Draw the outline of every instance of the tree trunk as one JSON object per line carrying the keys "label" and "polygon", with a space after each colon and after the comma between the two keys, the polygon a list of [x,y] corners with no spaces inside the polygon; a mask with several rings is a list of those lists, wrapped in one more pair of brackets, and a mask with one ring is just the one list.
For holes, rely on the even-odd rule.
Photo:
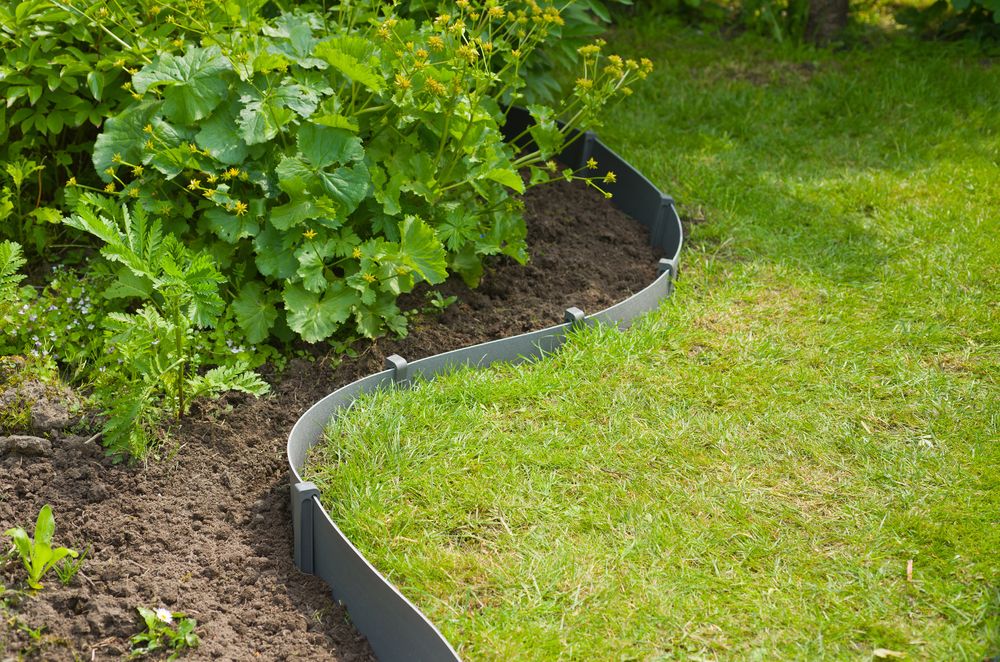
{"label": "tree trunk", "polygon": [[806,26],[806,38],[817,44],[825,44],[835,39],[846,26],[848,17],[848,0],[809,0],[809,8]]}

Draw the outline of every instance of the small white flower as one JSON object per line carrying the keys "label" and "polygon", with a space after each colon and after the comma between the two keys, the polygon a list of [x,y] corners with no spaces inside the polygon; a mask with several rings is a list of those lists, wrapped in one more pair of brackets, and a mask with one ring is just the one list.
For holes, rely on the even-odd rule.
{"label": "small white flower", "polygon": [[164,623],[168,624],[172,624],[173,618],[171,611],[167,609],[163,608],[157,608],[155,611],[156,618]]}

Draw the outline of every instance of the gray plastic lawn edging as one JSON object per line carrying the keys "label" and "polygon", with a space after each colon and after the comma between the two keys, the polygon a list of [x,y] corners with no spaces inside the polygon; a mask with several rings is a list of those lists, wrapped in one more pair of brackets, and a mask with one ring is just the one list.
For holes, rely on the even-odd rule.
{"label": "gray plastic lawn edging", "polygon": [[[300,476],[309,449],[322,441],[326,425],[342,410],[348,409],[359,396],[382,388],[405,387],[415,378],[426,380],[463,366],[484,367],[497,361],[518,362],[538,359],[561,346],[568,331],[581,324],[606,323],[626,329],[635,318],[656,308],[660,301],[670,296],[682,243],[682,229],[672,198],[662,193],[644,176],[604,144],[590,131],[575,139],[560,156],[560,162],[580,168],[593,157],[603,170],[614,170],[618,181],[605,187],[612,195],[613,204],[649,229],[651,245],[662,248],[666,257],[659,261],[659,276],[643,290],[604,310],[589,316],[577,308],[567,309],[565,322],[545,329],[443,353],[409,363],[399,355],[387,358],[387,369],[344,386],[317,402],[297,421],[288,438],[287,451],[291,480],[291,512],[293,520],[295,564],[304,572],[317,575],[331,587],[334,598],[346,606],[352,623],[366,636],[376,656],[383,661],[460,661],[458,654],[433,623],[363,556],[322,507],[318,488]],[[512,107],[504,131],[507,136],[518,135],[532,121],[526,111]]]}

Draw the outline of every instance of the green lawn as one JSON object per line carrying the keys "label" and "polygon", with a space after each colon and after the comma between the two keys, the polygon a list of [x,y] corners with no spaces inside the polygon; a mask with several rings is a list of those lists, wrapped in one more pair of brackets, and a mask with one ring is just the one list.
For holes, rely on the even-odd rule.
{"label": "green lawn", "polygon": [[880,647],[918,660],[978,660],[1000,653],[1000,64],[963,46],[893,40],[841,53],[796,50],[747,36],[730,41],[640,21],[610,38],[622,54],[650,56],[659,67],[600,134],[681,203],[683,215],[694,219],[675,297],[626,334],[597,329],[580,334],[559,354],[540,364],[457,374],[411,391],[364,401],[336,429],[309,478],[319,483],[333,516],[364,552],[430,616],[467,659],[870,659]]}

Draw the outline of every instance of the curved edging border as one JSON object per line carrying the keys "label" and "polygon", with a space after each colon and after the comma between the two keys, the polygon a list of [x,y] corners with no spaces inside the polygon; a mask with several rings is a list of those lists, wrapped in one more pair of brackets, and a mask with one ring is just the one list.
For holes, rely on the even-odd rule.
{"label": "curved edging border", "polygon": [[[321,504],[316,485],[303,481],[300,475],[308,450],[322,440],[324,429],[337,412],[350,406],[358,396],[384,387],[405,386],[415,377],[426,379],[461,366],[485,366],[497,361],[517,362],[536,359],[560,347],[568,331],[580,324],[605,323],[627,328],[635,318],[651,310],[671,294],[682,243],[682,229],[672,198],[659,191],[648,179],[600,141],[592,132],[586,132],[560,155],[561,162],[582,168],[590,157],[617,174],[617,182],[607,185],[614,205],[643,224],[649,231],[652,245],[662,248],[667,257],[659,261],[659,276],[642,291],[596,314],[586,315],[575,307],[566,311],[566,322],[541,330],[439,354],[409,363],[398,355],[387,359],[388,369],[342,387],[313,405],[296,423],[289,436],[287,451],[290,470],[295,563],[302,571],[319,576],[331,586],[334,598],[347,607],[353,623],[368,639],[377,657],[382,661],[459,660],[457,652],[432,623],[397,588],[377,571],[335,524]],[[509,136],[518,135],[532,120],[525,110],[512,107],[504,131]]]}

